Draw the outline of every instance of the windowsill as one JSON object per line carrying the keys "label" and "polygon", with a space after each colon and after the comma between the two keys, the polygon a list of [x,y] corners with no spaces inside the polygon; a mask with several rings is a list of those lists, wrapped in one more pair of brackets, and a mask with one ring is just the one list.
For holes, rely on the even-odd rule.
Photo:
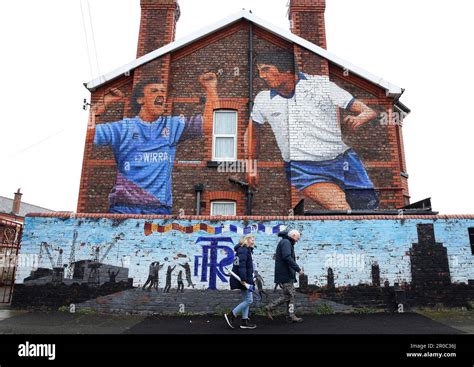
{"label": "windowsill", "polygon": [[207,167],[210,168],[217,168],[220,164],[225,163],[234,163],[238,161],[239,160],[235,159],[233,160],[213,160],[207,161]]}

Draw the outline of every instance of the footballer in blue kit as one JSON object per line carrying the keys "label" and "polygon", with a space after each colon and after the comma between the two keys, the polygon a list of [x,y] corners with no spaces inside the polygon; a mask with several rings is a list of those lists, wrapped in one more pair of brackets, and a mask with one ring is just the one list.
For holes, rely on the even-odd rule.
{"label": "footballer in blue kit", "polygon": [[[166,87],[157,80],[149,80],[138,83],[134,90],[131,103],[132,111],[136,116],[132,118],[125,118],[119,121],[91,126],[95,128],[94,139],[94,144],[98,146],[110,146],[113,152],[117,166],[117,174],[115,183],[109,195],[109,212],[123,214],[157,214],[168,215],[172,213],[172,173],[177,145],[184,135],[190,138],[202,135],[202,114],[197,114],[187,119],[183,116],[164,116],[164,109],[166,98]],[[124,95],[120,90],[114,89],[96,109],[104,111],[108,103],[123,101]],[[208,75],[200,80],[202,85],[209,91],[208,85],[212,86],[215,81],[215,75]]]}
{"label": "footballer in blue kit", "polygon": [[180,138],[185,126],[184,117],[162,116],[152,123],[145,123],[138,117],[111,123],[97,125],[93,144],[100,145],[111,145],[117,165],[117,177],[115,185],[109,196],[110,213],[160,214],[171,214],[172,203],[171,182],[171,177],[176,149],[176,145]]}

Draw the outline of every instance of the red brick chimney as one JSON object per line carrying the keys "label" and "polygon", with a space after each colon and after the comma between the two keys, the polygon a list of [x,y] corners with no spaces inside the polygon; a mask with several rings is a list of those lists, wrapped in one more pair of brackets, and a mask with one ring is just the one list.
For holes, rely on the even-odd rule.
{"label": "red brick chimney", "polygon": [[12,213],[19,216],[21,203],[21,198],[23,194],[19,191],[22,189],[18,189],[16,193],[14,193],[14,199],[12,209]]}
{"label": "red brick chimney", "polygon": [[291,32],[325,49],[327,48],[326,40],[325,21],[324,15],[326,4],[326,0],[290,0],[288,14],[290,20]]}
{"label": "red brick chimney", "polygon": [[175,40],[176,24],[180,15],[180,10],[178,0],[140,0],[141,10],[141,17],[137,53],[137,58],[155,50]]}

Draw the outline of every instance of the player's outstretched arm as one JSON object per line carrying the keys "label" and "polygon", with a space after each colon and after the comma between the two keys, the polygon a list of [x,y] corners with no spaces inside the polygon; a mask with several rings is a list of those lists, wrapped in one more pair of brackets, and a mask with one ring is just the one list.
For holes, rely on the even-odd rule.
{"label": "player's outstretched arm", "polygon": [[212,124],[213,114],[214,110],[220,108],[219,98],[217,88],[217,75],[213,72],[208,72],[199,76],[199,81],[205,92],[205,96],[206,102],[203,116],[204,120],[205,131],[212,131]]}
{"label": "player's outstretched arm", "polygon": [[114,103],[121,102],[125,102],[125,95],[121,90],[116,88],[112,88],[112,89],[99,99],[99,101],[92,106],[90,112],[88,124],[88,129],[95,129],[96,121],[96,116],[104,113],[109,105]]}
{"label": "player's outstretched arm", "polygon": [[372,109],[359,100],[355,100],[350,109],[350,111],[357,114],[356,116],[351,115],[346,117],[344,121],[351,129],[356,129],[364,124],[377,117],[377,113]]}

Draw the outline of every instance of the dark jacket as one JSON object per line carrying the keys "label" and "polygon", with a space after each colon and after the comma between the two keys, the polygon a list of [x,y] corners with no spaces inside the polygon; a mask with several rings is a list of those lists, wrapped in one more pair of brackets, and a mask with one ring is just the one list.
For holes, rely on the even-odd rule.
{"label": "dark jacket", "polygon": [[[253,249],[246,247],[241,246],[239,244],[234,247],[235,253],[234,263],[232,271],[240,277],[244,281],[248,284],[254,285],[253,276],[253,264],[252,255]],[[240,289],[245,290],[246,288],[235,278],[231,274],[230,279],[230,285],[231,289]]]}
{"label": "dark jacket", "polygon": [[277,247],[275,257],[275,283],[279,284],[282,283],[296,282],[296,273],[302,271],[296,262],[294,247],[295,241],[289,237],[287,231],[282,231],[277,235],[282,238]]}

